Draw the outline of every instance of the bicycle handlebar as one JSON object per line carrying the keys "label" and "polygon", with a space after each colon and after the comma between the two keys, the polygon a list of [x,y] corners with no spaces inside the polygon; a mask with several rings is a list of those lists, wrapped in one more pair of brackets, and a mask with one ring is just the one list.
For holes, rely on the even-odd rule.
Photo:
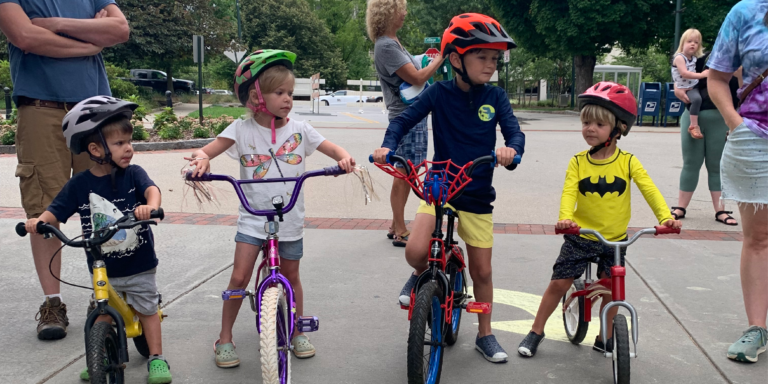
{"label": "bicycle handlebar", "polygon": [[609,245],[614,245],[627,246],[633,243],[641,236],[645,234],[653,234],[656,236],[666,234],[679,234],[682,229],[663,226],[654,226],[656,227],[643,229],[637,232],[628,240],[621,242],[612,242],[607,240],[598,232],[594,230],[581,228],[582,227],[575,227],[564,229],[555,229],[555,234],[569,234],[573,235],[586,234],[590,234],[595,236],[603,243]]}
{"label": "bicycle handlebar", "polygon": [[[136,221],[133,213],[129,213],[107,227],[104,235],[100,234],[99,236],[82,240],[76,241],[70,239],[57,228],[45,222],[38,222],[36,228],[38,234],[51,234],[55,236],[68,246],[82,248],[90,246],[91,247],[100,245],[108,241],[121,229],[129,229],[143,224],[154,225],[158,224],[153,220],[148,220]],[[15,227],[16,233],[21,237],[25,237],[28,233],[25,227],[25,223],[20,222]],[[162,208],[150,212],[150,219],[164,219],[164,212]]]}
{"label": "bicycle handlebar", "polygon": [[[306,172],[299,177],[289,178],[256,179],[244,180],[240,180],[228,175],[206,173],[200,176],[192,177],[190,171],[185,174],[185,179],[191,181],[226,181],[233,185],[243,207],[251,214],[257,216],[266,216],[268,217],[287,213],[293,208],[298,198],[303,183],[307,178],[319,176],[335,176],[347,173],[337,165],[336,165],[317,170]],[[296,182],[289,202],[279,213],[277,209],[267,210],[257,210],[252,207],[245,196],[241,184],[278,183],[281,182]]]}
{"label": "bicycle handlebar", "polygon": [[[471,178],[471,175],[475,168],[481,164],[490,163],[495,167],[497,160],[495,153],[495,151],[491,151],[491,155],[483,156],[474,160],[472,165],[465,172],[466,176]],[[411,170],[407,160],[401,156],[396,155],[394,151],[390,151],[386,156],[386,163],[394,165],[392,161],[393,159],[395,163],[400,163],[404,165],[407,171],[407,174],[410,174]],[[509,170],[514,170],[517,164],[521,164],[521,156],[516,154],[511,164],[505,167]],[[369,155],[369,162],[374,163],[373,155]]]}

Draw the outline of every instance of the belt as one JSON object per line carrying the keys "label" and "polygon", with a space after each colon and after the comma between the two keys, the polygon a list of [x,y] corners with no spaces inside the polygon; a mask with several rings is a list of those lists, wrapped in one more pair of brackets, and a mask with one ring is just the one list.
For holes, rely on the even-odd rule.
{"label": "belt", "polygon": [[70,103],[51,101],[34,99],[23,96],[18,96],[18,106],[33,106],[47,108],[69,110],[73,108],[77,103]]}

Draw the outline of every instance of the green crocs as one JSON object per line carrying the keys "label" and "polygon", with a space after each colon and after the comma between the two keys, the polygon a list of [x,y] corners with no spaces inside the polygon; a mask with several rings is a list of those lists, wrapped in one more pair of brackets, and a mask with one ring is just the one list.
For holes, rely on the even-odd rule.
{"label": "green crocs", "polygon": [[84,381],[90,381],[88,370],[89,369],[85,368],[80,373],[80,379]]}
{"label": "green crocs", "polygon": [[744,332],[742,337],[730,346],[727,353],[727,357],[730,359],[742,362],[757,362],[759,354],[766,351],[766,344],[768,344],[768,330],[758,326],[752,326]]}
{"label": "green crocs", "polygon": [[221,368],[230,368],[239,366],[240,362],[239,358],[236,352],[236,348],[233,341],[232,343],[219,344],[219,340],[217,340],[214,345],[215,361],[216,365]]}
{"label": "green crocs", "polygon": [[168,384],[172,382],[169,364],[167,362],[164,358],[151,358],[147,364],[148,371],[149,373],[147,381],[148,384]]}
{"label": "green crocs", "polygon": [[300,335],[295,337],[294,337],[291,343],[293,352],[296,357],[301,359],[313,357],[315,355],[316,351],[313,345],[309,341],[308,337],[304,335]]}

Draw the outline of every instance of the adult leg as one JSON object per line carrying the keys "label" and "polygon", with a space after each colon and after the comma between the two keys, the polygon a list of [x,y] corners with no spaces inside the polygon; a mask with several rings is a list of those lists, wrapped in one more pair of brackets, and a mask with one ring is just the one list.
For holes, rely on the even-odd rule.
{"label": "adult leg", "polygon": [[[391,229],[396,236],[404,234],[407,230],[404,217],[405,208],[410,190],[410,185],[405,180],[394,178],[393,181],[390,197],[391,206],[393,214]],[[396,168],[403,173],[406,172],[401,168]]]}
{"label": "adult leg", "polygon": [[681,209],[686,209],[691,201],[694,192],[698,183],[699,175],[701,167],[704,162],[705,152],[705,142],[692,138],[687,129],[691,117],[687,109],[681,117],[680,121],[681,133],[681,143],[683,162],[683,168],[680,175],[680,187],[677,207],[673,208],[673,212],[679,216],[683,216],[685,212]]}
{"label": "adult leg", "polygon": [[765,204],[758,207],[752,204],[741,204],[740,209],[743,225],[744,240],[742,250],[740,271],[742,288],[747,317],[750,326],[758,326],[766,329],[766,318],[768,314],[768,272],[768,208]]}
{"label": "adult leg", "polygon": [[[721,200],[721,193],[720,162],[723,150],[725,146],[728,128],[718,110],[706,110],[700,112],[700,123],[703,134],[704,132],[705,160],[705,164],[708,175],[708,184],[715,212],[725,211],[724,203]],[[716,217],[727,222],[735,224],[736,220],[731,218],[726,220],[728,214],[724,213]]]}

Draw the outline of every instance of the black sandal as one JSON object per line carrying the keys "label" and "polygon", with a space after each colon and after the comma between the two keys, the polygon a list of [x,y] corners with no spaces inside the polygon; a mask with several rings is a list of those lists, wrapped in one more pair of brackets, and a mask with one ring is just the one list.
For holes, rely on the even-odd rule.
{"label": "black sandal", "polygon": [[[686,217],[686,213],[687,213],[686,209],[681,207],[671,207],[671,211],[670,209],[671,214],[675,219],[676,220],[684,219]],[[679,210],[683,212],[683,214],[681,215],[679,215],[674,212],[675,210]]]}
{"label": "black sandal", "polygon": [[[716,214],[716,221],[720,222],[726,225],[733,226],[737,226],[738,224],[735,218],[733,218],[730,214],[734,213],[731,211],[718,211]],[[721,220],[719,216],[723,214],[726,214],[726,218]],[[731,220],[735,221],[733,223],[729,223],[726,221]]]}
{"label": "black sandal", "polygon": [[391,240],[394,239],[395,235],[395,233],[392,227],[389,227],[387,235],[387,238]]}

